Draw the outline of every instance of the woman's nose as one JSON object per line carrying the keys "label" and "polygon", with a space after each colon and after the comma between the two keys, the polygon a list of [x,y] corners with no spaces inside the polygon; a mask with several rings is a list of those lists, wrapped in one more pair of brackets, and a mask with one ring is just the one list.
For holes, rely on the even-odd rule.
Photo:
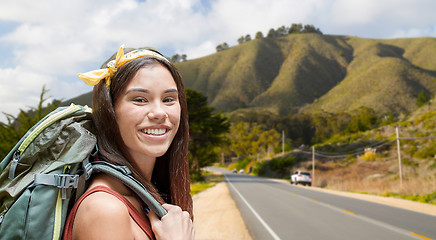
{"label": "woman's nose", "polygon": [[150,110],[148,114],[148,118],[153,119],[159,120],[162,119],[166,119],[168,116],[166,112],[164,110],[160,104],[154,104],[154,105]]}

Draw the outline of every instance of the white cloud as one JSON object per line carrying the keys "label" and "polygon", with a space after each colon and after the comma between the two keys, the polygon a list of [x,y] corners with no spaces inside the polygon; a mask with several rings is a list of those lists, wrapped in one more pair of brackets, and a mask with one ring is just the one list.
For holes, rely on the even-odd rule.
{"label": "white cloud", "polygon": [[425,37],[432,36],[436,36],[436,25],[431,26],[426,28],[414,28],[404,29],[400,29],[392,33],[392,35],[388,37],[390,38],[409,38],[419,36]]}
{"label": "white cloud", "polygon": [[236,43],[237,38],[243,35],[250,34],[254,36],[256,32],[261,31],[265,36],[270,28],[277,28],[283,25],[288,26],[294,23],[306,22],[308,20],[312,10],[318,6],[318,1],[314,0],[310,1],[296,1],[278,0],[274,1],[254,0],[233,1],[231,0],[220,0],[212,3],[213,11],[210,16],[213,22],[221,27],[219,34],[222,38],[221,42]]}
{"label": "white cloud", "polygon": [[[24,110],[29,106],[35,106],[38,102],[43,85],[47,85],[53,81],[53,78],[49,76],[33,72],[29,72],[24,69],[18,67],[16,68],[0,69],[0,81],[1,85],[0,92],[1,100],[4,104],[1,109],[2,112],[14,115],[18,113],[20,108]],[[0,120],[4,122],[6,118],[1,113]]]}
{"label": "white cloud", "polygon": [[[128,47],[155,47],[171,57],[171,53],[187,54],[189,60],[214,53],[217,45],[225,41],[230,45],[236,45],[238,37],[249,34],[253,37],[260,30],[266,35],[269,29],[294,23],[313,24],[326,34],[338,34],[380,38],[403,37],[436,36],[436,16],[433,12],[436,7],[436,2],[431,0],[273,0],[148,0],[143,2],[132,0],[98,0],[92,1],[82,0],[68,1],[46,0],[18,0],[14,1],[3,1],[0,11],[0,63],[7,62],[6,66],[0,66],[0,82],[2,87],[0,93],[1,111],[13,113],[13,109],[23,108],[38,99],[43,84],[47,84],[54,98],[71,98],[91,89],[76,77],[76,73],[96,69],[124,43]],[[1,29],[6,24],[9,29]]]}
{"label": "white cloud", "polygon": [[197,58],[202,57],[206,55],[215,51],[216,51],[216,48],[217,44],[213,42],[209,41],[204,41],[206,42],[199,43],[199,45],[197,46],[193,46],[185,48],[182,50],[178,50],[175,52],[184,53],[189,53],[188,58],[188,60],[191,60]]}
{"label": "white cloud", "polygon": [[[92,90],[93,89],[79,80],[71,81],[64,81],[52,75],[37,73],[33,71],[28,71],[21,67],[0,69],[0,82],[1,86],[0,91],[1,100],[3,103],[0,112],[11,114],[15,116],[18,114],[20,109],[27,110],[31,107],[36,107],[39,102],[39,98],[44,85],[48,92],[45,96],[45,98],[52,99],[45,102],[48,103],[55,99],[60,100],[64,96],[68,97],[64,99],[64,100]],[[6,118],[4,114],[0,114],[0,121],[6,122]]]}
{"label": "white cloud", "polygon": [[333,3],[332,9],[332,15],[334,23],[341,25],[345,25],[364,24],[370,21],[376,16],[377,16],[382,9],[378,7],[380,3],[374,1],[356,0],[352,1],[342,0],[338,0]]}

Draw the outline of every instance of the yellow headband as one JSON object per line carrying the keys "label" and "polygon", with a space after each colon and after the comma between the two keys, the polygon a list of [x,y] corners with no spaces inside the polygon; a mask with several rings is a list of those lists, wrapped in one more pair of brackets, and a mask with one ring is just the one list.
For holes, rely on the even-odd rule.
{"label": "yellow headband", "polygon": [[102,79],[106,79],[106,86],[109,91],[111,79],[114,75],[119,67],[130,61],[141,57],[148,56],[153,57],[164,60],[168,62],[168,59],[156,52],[150,50],[144,49],[138,49],[130,52],[124,55],[123,54],[124,45],[122,45],[117,52],[116,59],[111,61],[107,63],[107,68],[103,69],[94,70],[86,73],[81,73],[77,75],[88,85],[95,85],[99,83]]}

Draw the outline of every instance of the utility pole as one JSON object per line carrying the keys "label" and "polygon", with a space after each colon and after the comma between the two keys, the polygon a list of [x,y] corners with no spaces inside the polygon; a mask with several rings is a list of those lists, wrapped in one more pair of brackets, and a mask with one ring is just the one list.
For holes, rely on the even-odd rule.
{"label": "utility pole", "polygon": [[315,149],[313,145],[312,147],[312,184],[314,184],[315,174]]}
{"label": "utility pole", "polygon": [[396,129],[396,133],[397,149],[399,165],[399,172],[400,182],[400,186],[401,190],[403,188],[403,184],[402,169],[402,165],[401,154],[400,145],[399,130],[397,126]]}
{"label": "utility pole", "polygon": [[284,156],[284,147],[285,135],[284,130],[282,130],[282,153]]}

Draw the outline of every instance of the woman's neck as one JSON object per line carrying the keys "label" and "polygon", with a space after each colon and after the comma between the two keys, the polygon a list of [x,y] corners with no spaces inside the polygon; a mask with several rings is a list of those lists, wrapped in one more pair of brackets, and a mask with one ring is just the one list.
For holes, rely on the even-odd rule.
{"label": "woman's neck", "polygon": [[156,157],[152,157],[146,156],[142,154],[137,154],[131,153],[132,160],[134,161],[136,165],[139,169],[138,169],[140,172],[144,177],[146,179],[149,181],[151,181],[151,179],[153,171],[155,165]]}

